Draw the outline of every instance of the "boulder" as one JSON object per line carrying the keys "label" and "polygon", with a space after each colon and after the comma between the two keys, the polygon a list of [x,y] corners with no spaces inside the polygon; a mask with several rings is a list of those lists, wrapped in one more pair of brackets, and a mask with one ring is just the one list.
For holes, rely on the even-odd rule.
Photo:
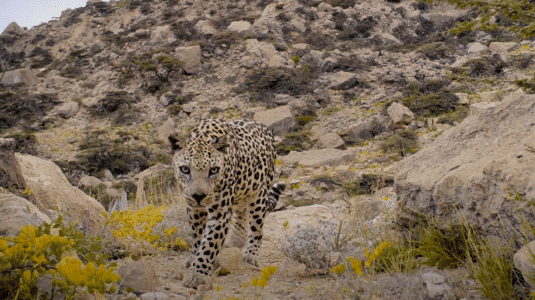
{"label": "boulder", "polygon": [[345,141],[352,143],[358,143],[363,141],[374,137],[379,134],[388,130],[388,126],[387,121],[380,118],[376,118],[371,120],[370,119],[358,122],[358,123],[349,126],[349,127],[343,134]]}
{"label": "boulder", "polygon": [[355,154],[353,150],[325,149],[320,149],[318,150],[312,150],[304,151],[300,152],[292,151],[287,155],[281,157],[281,161],[286,164],[298,164],[302,166],[308,167],[329,166],[336,166],[352,162],[355,158]]}
{"label": "boulder", "polygon": [[143,300],[166,300],[171,299],[165,293],[159,292],[152,292],[150,293],[145,293],[140,296],[140,299]]}
{"label": "boulder", "polygon": [[44,222],[51,223],[51,221],[49,217],[41,212],[38,208],[29,201],[23,198],[10,193],[3,193],[0,189],[0,236],[8,236],[12,237],[17,236],[20,232],[21,226],[33,225],[37,227]]}
{"label": "boulder", "polygon": [[320,149],[340,149],[345,147],[345,143],[344,141],[338,134],[334,133],[328,133],[326,134],[321,136],[318,140],[316,144],[317,148]]}
{"label": "boulder", "polygon": [[93,176],[83,175],[80,179],[78,183],[78,187],[82,187],[80,188],[87,187],[96,187],[103,183],[99,178]]}
{"label": "boulder", "polygon": [[421,274],[424,286],[430,299],[453,299],[453,290],[447,283],[445,277],[439,274],[431,272]]}
{"label": "boulder", "polygon": [[140,260],[136,261],[128,261],[118,269],[117,273],[121,276],[122,282],[121,287],[125,290],[130,287],[134,289],[137,292],[154,292],[156,288],[162,285],[150,264],[144,260]]}
{"label": "boulder", "polygon": [[278,54],[278,52],[275,48],[273,44],[266,42],[259,42],[258,40],[254,39],[247,39],[246,42],[246,46],[247,54],[252,57],[257,57],[262,59],[266,61],[269,61],[273,56]]}
{"label": "boulder", "polygon": [[298,125],[289,106],[280,106],[273,109],[255,113],[253,119],[258,122],[265,125],[268,129],[272,131],[274,135],[282,135],[290,132],[297,129]]}
{"label": "boulder", "polygon": [[206,35],[209,34],[213,35],[217,33],[218,31],[214,28],[209,20],[199,20],[195,26],[194,25],[195,30],[201,33]]}
{"label": "boulder", "polygon": [[231,22],[229,26],[227,28],[228,31],[234,31],[240,33],[247,31],[250,29],[251,25],[252,24],[247,21],[233,21],[235,22]]}
{"label": "boulder", "polygon": [[22,175],[27,184],[27,188],[32,191],[35,196],[35,204],[39,207],[43,207],[42,211],[50,217],[54,208],[59,211],[67,222],[80,221],[90,230],[96,229],[104,224],[105,218],[102,214],[105,212],[104,208],[100,203],[77,188],[72,186],[57,165],[50,161],[38,158],[33,156],[16,153],[15,157],[19,164]]}
{"label": "boulder", "polygon": [[476,42],[470,44],[467,50],[468,54],[477,54],[483,51],[488,49],[488,47],[478,42]]}
{"label": "boulder", "polygon": [[123,32],[124,30],[120,27],[122,27],[121,22],[117,22],[113,24],[107,29],[110,31],[114,33],[115,34],[119,34]]}
{"label": "boulder", "polygon": [[395,189],[399,198],[398,203],[399,207],[398,220],[401,224],[415,223],[416,215],[420,213],[434,217],[438,223],[447,228],[451,223],[458,224],[460,215],[473,225],[489,235],[498,237],[520,235],[522,222],[518,218],[532,219],[533,215],[531,206],[535,197],[535,179],[532,175],[535,162],[535,95],[515,94],[510,95],[499,103],[465,119],[460,124],[445,131],[430,144],[399,163],[395,180]]}
{"label": "boulder", "polygon": [[331,89],[340,90],[346,90],[355,86],[358,84],[358,80],[355,73],[348,72],[342,71],[340,71],[329,76],[329,86]]}
{"label": "boulder", "polygon": [[399,103],[394,102],[388,107],[387,112],[391,119],[394,124],[405,123],[407,124],[411,122],[414,118],[414,114],[410,109]]}
{"label": "boulder", "polygon": [[175,53],[177,58],[184,63],[183,67],[185,72],[193,74],[198,73],[201,69],[201,49],[199,45],[194,46],[184,47],[179,47],[175,49]]}
{"label": "boulder", "polygon": [[453,25],[454,20],[463,16],[467,14],[468,11],[466,10],[451,9],[446,11],[434,12],[422,14],[421,17],[434,24],[435,29],[440,29],[445,26],[449,24]]}
{"label": "boulder", "polygon": [[3,77],[1,73],[0,75],[1,78],[0,83],[7,85],[13,85],[23,83],[28,86],[32,86],[38,84],[39,82],[38,78],[36,77],[30,69],[18,69],[16,70],[8,71],[3,74]]}
{"label": "boulder", "polygon": [[530,285],[532,289],[535,289],[535,283],[533,275],[535,274],[535,261],[532,254],[535,254],[535,241],[531,241],[530,243],[522,247],[514,254],[513,258],[514,266],[516,269],[520,270],[526,282]]}
{"label": "boulder", "polygon": [[106,45],[103,41],[99,40],[98,41],[90,45],[88,50],[90,55],[93,55],[98,53],[102,51],[106,46]]}
{"label": "boulder", "polygon": [[53,109],[50,114],[53,116],[58,116],[67,119],[72,117],[75,116],[79,109],[79,104],[76,102],[70,100],[58,106]]}
{"label": "boulder", "polygon": [[287,66],[287,60],[278,55],[274,55],[268,62],[268,66],[274,68],[284,67]]}
{"label": "boulder", "polygon": [[319,125],[315,125],[311,128],[310,132],[311,130],[310,140],[314,142],[319,140],[320,138],[328,133],[324,128],[324,127]]}
{"label": "boulder", "polygon": [[150,42],[153,44],[171,43],[175,41],[176,39],[173,32],[170,27],[170,25],[165,25],[163,26],[159,26],[154,29],[150,35]]}

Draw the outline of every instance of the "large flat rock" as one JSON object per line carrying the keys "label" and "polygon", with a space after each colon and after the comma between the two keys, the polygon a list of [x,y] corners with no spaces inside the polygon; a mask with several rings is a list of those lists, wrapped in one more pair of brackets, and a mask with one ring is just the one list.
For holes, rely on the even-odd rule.
{"label": "large flat rock", "polygon": [[[106,211],[100,203],[77,188],[72,186],[57,165],[50,161],[38,158],[33,156],[16,153],[15,156],[20,166],[21,171],[28,188],[32,191],[36,198],[37,206],[50,210],[57,209],[63,216],[65,221],[78,221],[88,229],[93,229],[103,224],[105,218],[102,214]],[[42,211],[48,215],[50,211]]]}
{"label": "large flat rock", "polygon": [[292,151],[287,155],[279,158],[286,164],[298,164],[306,167],[329,166],[335,166],[345,164],[352,162],[355,158],[355,154],[353,150],[325,149],[320,149],[316,150],[312,150],[299,152]]}
{"label": "large flat rock", "polygon": [[18,69],[16,70],[8,71],[3,75],[0,73],[1,78],[0,83],[7,85],[12,85],[20,83],[23,83],[29,86],[35,85],[39,83],[38,79],[33,73],[30,69]]}
{"label": "large flat rock", "polygon": [[443,132],[436,140],[413,155],[400,162],[395,180],[395,188],[399,197],[400,221],[410,221],[415,216],[413,212],[423,213],[435,217],[439,223],[447,227],[451,221],[457,222],[461,214],[470,222],[493,236],[504,232],[511,235],[519,233],[522,222],[517,218],[523,215],[528,220],[533,220],[534,210],[532,206],[535,200],[535,178],[532,173],[535,162],[535,95],[514,94],[507,97],[501,102],[465,119],[462,123]]}

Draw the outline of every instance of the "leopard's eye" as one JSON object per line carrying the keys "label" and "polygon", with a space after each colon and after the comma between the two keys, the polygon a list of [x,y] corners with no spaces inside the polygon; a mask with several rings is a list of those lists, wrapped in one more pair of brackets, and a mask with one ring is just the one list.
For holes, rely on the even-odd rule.
{"label": "leopard's eye", "polygon": [[185,174],[189,174],[190,173],[190,169],[187,167],[183,166],[179,168],[180,171]]}
{"label": "leopard's eye", "polygon": [[209,175],[213,175],[218,173],[219,171],[219,167],[214,167],[209,170]]}

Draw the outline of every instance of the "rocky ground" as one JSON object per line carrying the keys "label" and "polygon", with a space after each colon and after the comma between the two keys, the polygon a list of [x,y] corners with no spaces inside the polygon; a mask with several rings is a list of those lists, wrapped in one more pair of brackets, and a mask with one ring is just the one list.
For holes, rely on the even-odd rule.
{"label": "rocky ground", "polygon": [[[79,220],[87,231],[101,223],[99,213],[121,198],[125,190],[131,207],[141,208],[148,204],[170,204],[167,196],[155,199],[149,178],[160,182],[157,193],[168,194],[173,192],[167,137],[172,131],[187,133],[202,117],[249,118],[267,125],[277,137],[277,177],[288,185],[276,210],[267,217],[261,264],[279,267],[264,291],[242,286],[260,272],[233,260],[233,248],[223,255],[231,274],[217,277],[218,290],[207,291],[206,298],[238,297],[266,299],[348,299],[343,285],[324,270],[310,268],[285,254],[290,252],[286,246],[300,229],[344,224],[344,235],[352,238],[343,249],[328,251],[330,268],[348,255],[363,257],[363,250],[375,242],[362,229],[395,232],[397,226],[416,222],[419,213],[432,215],[446,228],[457,212],[491,235],[517,235],[521,230],[518,211],[529,220],[534,220],[535,186],[531,169],[535,162],[535,107],[531,79],[534,69],[535,43],[501,31],[471,31],[458,35],[447,34],[449,28],[476,15],[474,10],[461,10],[446,4],[430,4],[418,1],[366,1],[250,0],[234,1],[88,1],[86,7],[63,11],[60,18],[27,30],[13,23],[1,33],[0,137],[16,140],[2,142],[4,170],[20,187],[27,186],[35,193],[29,196],[0,179],[0,186],[29,201],[1,192],[2,199],[42,214],[39,218],[22,217],[22,223],[54,220],[57,206],[68,220]],[[356,283],[355,292],[368,299],[482,299],[476,280],[467,277],[467,269],[443,270],[422,268],[411,274],[378,275]],[[170,298],[190,299],[201,292],[182,288],[178,268],[184,255],[168,253],[144,259],[155,273],[155,283],[141,292],[155,289]],[[68,208],[76,200],[89,214]],[[20,172],[6,171],[16,159]],[[17,231],[15,220],[3,232]]]}

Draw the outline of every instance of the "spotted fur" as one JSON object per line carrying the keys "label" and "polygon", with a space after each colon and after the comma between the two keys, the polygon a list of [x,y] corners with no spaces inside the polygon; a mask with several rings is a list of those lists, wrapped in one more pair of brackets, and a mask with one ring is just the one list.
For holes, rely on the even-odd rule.
{"label": "spotted fur", "polygon": [[258,267],[259,253],[262,237],[262,230],[266,211],[274,208],[283,189],[284,184],[276,184],[271,187],[274,175],[276,153],[272,134],[263,126],[253,121],[245,120],[226,122],[216,119],[203,119],[185,142],[172,134],[169,139],[174,150],[173,159],[175,173],[187,203],[187,211],[194,237],[193,254],[189,279],[184,278],[184,285],[194,287],[202,281],[197,279],[209,275],[215,259],[218,255],[223,245],[242,247],[245,261]]}

